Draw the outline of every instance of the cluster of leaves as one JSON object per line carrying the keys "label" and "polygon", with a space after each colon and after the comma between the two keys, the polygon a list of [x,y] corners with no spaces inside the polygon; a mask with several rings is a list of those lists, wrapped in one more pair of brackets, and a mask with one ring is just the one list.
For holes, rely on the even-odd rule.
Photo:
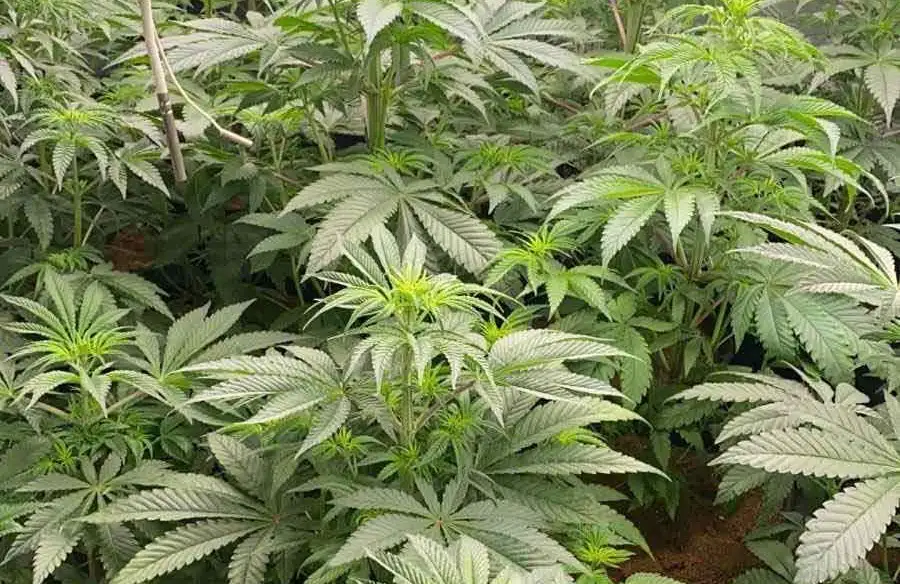
{"label": "cluster of leaves", "polygon": [[[151,9],[189,180],[176,180],[152,85],[141,3],[124,0],[11,0],[0,16],[0,210],[6,234],[0,242],[0,522],[1,582],[269,582],[546,583],[609,584],[615,570],[646,543],[620,505],[662,503],[677,515],[684,451],[725,464],[719,503],[763,488],[766,521],[780,511],[788,524],[768,525],[747,544],[766,566],[739,577],[738,584],[875,583],[900,569],[862,561],[877,539],[888,549],[897,502],[900,359],[900,230],[892,220],[899,190],[900,10],[894,0],[718,0],[714,2],[462,0],[157,1]],[[602,474],[626,474],[627,496],[588,478]],[[624,455],[608,446],[623,434],[643,445]],[[674,584],[667,576],[636,574],[627,584]],[[723,373],[738,381],[701,383]]]}

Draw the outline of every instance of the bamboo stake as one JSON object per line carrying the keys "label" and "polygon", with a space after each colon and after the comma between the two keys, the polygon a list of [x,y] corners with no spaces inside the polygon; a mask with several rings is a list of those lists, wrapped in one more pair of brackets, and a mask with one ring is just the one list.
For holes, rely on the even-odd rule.
{"label": "bamboo stake", "polygon": [[622,19],[617,0],[609,0],[609,4],[613,14],[620,38],[623,50],[627,50],[628,43],[626,30]]}
{"label": "bamboo stake", "polygon": [[187,178],[182,154],[164,70],[160,58],[161,47],[157,42],[157,34],[152,12],[151,0],[139,0],[143,27],[143,34],[150,62],[153,83],[163,121],[166,138],[176,182],[181,183],[186,182]]}

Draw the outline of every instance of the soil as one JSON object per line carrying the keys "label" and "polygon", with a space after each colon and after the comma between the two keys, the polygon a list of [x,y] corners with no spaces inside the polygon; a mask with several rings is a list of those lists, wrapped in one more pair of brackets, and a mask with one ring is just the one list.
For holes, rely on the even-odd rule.
{"label": "soil", "polygon": [[136,271],[149,267],[154,261],[144,234],[136,226],[130,226],[116,233],[106,246],[105,253],[106,258],[113,264],[114,269],[127,272]]}
{"label": "soil", "polygon": [[690,481],[682,490],[682,498],[674,521],[659,507],[635,510],[627,514],[643,533],[654,555],[654,559],[641,553],[624,564],[618,572],[622,579],[637,572],[656,572],[688,584],[727,584],[748,568],[760,563],[744,546],[744,537],[755,528],[762,501],[759,494],[752,493],[738,502],[730,514],[713,504],[716,492],[716,478],[702,462],[688,455],[679,465],[679,473]]}

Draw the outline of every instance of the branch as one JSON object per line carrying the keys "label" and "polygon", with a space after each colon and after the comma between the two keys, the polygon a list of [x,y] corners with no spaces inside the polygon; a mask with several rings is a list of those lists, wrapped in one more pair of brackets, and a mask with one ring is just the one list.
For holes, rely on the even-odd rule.
{"label": "branch", "polygon": [[581,113],[581,110],[567,103],[548,94],[544,94],[543,98],[555,105],[572,113],[577,114]]}
{"label": "branch", "polygon": [[[166,56],[164,51],[160,50],[163,65],[178,93],[183,98],[185,102],[199,112],[217,131],[222,138],[226,140],[248,148],[253,146],[253,141],[247,138],[229,130],[218,124],[211,114],[206,111],[195,102],[184,89],[178,81],[173,69]],[[157,35],[156,40],[158,47],[163,46]]]}

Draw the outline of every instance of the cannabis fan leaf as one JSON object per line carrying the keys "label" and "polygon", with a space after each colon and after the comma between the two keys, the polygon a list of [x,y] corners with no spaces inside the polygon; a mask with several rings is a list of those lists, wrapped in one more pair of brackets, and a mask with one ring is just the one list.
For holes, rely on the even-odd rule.
{"label": "cannabis fan leaf", "polygon": [[84,520],[91,524],[102,525],[144,520],[163,521],[198,520],[180,526],[158,537],[137,552],[112,580],[116,584],[138,584],[175,571],[233,543],[240,541],[232,553],[229,569],[229,584],[261,584],[271,555],[277,551],[276,541],[298,537],[301,529],[303,510],[288,490],[287,476],[277,467],[290,462],[265,457],[231,437],[213,434],[208,437],[212,452],[228,474],[240,486],[240,490],[222,479],[202,475],[172,474],[158,481],[164,488],[150,490],[117,500]]}
{"label": "cannabis fan leaf", "polygon": [[425,233],[443,252],[472,273],[478,273],[484,269],[499,249],[498,240],[478,219],[451,202],[451,198],[440,191],[434,182],[426,180],[407,181],[388,169],[384,173],[364,166],[347,164],[333,164],[328,166],[342,171],[325,177],[306,187],[287,204],[283,213],[305,209],[327,203],[336,203],[317,227],[317,232],[310,245],[308,272],[318,272],[340,257],[343,251],[368,239],[375,230],[395,215],[399,215],[398,222],[407,233]]}
{"label": "cannabis fan leaf", "polygon": [[863,393],[845,383],[834,387],[816,379],[808,379],[806,384],[771,376],[752,374],[730,374],[740,381],[705,383],[681,393],[676,398],[753,403],[753,408],[732,419],[725,427],[719,440],[739,438],[738,442],[728,447],[713,463],[739,465],[773,472],[859,480],[827,501],[806,524],[797,549],[796,584],[816,584],[830,580],[856,566],[885,530],[900,503],[900,456],[894,439],[900,434],[900,405],[894,396],[886,394],[886,411],[878,412],[866,406],[868,399]]}

